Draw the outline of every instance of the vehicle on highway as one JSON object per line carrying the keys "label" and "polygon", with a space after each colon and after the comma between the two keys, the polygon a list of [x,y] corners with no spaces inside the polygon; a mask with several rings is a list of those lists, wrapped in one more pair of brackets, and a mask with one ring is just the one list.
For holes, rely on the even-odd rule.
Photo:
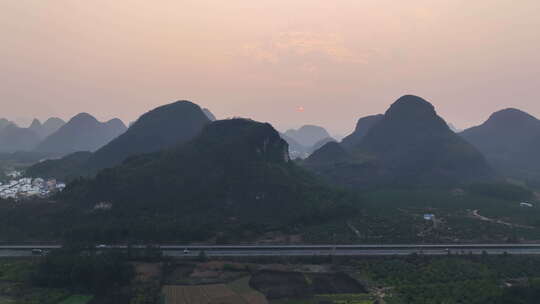
{"label": "vehicle on highway", "polygon": [[107,248],[107,245],[103,244],[100,244],[95,247],[98,249],[103,249]]}
{"label": "vehicle on highway", "polygon": [[45,252],[41,249],[32,249],[32,254],[35,255],[41,255]]}
{"label": "vehicle on highway", "polygon": [[183,253],[185,254],[189,254],[191,252],[187,249],[188,248],[184,249]]}

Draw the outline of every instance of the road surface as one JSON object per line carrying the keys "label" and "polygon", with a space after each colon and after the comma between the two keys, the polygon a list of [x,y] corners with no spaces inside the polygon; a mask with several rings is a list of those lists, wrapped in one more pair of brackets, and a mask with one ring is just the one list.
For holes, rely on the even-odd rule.
{"label": "road surface", "polygon": [[[392,245],[250,245],[228,246],[204,246],[182,245],[163,245],[159,246],[165,256],[178,257],[187,256],[191,257],[199,255],[200,251],[204,251],[207,256],[226,257],[247,257],[270,256],[326,256],[330,255],[341,256],[385,256],[419,254],[428,255],[465,254],[481,254],[485,252],[492,255],[502,254],[527,255],[540,255],[540,244],[438,244],[434,245],[416,244],[394,244]],[[61,248],[61,245],[0,245],[0,257],[17,257],[39,255],[34,249],[47,251]],[[106,246],[102,245],[98,250],[119,249],[127,249],[125,245]],[[138,246],[135,248],[144,248],[144,246]]]}

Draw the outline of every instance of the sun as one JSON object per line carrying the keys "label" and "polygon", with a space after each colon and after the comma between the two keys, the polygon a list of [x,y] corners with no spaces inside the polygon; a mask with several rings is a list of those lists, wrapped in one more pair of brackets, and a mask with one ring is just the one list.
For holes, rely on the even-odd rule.
{"label": "sun", "polygon": [[297,112],[304,112],[305,108],[302,106],[298,106],[297,108]]}

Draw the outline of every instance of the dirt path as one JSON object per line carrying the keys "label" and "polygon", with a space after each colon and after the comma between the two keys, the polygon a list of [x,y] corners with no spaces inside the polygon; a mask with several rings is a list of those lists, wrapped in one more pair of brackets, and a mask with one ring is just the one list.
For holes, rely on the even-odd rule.
{"label": "dirt path", "polygon": [[362,237],[359,231],[356,227],[353,226],[351,222],[346,222],[346,223],[349,228],[358,238],[362,238]]}
{"label": "dirt path", "polygon": [[479,214],[479,210],[473,210],[471,213],[472,216],[480,220],[495,223],[505,225],[509,227],[516,227],[521,228],[532,229],[535,227],[524,225],[511,223],[496,219],[489,218],[481,215]]}

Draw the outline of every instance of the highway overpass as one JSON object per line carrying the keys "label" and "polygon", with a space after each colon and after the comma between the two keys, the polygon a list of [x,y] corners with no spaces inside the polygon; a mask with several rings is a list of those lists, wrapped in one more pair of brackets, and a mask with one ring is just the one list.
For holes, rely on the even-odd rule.
{"label": "highway overpass", "polygon": [[[341,256],[385,256],[418,254],[431,255],[460,254],[501,254],[505,253],[519,255],[540,255],[540,244],[408,244],[334,245],[330,244],[314,245],[212,245],[164,244],[154,246],[162,251],[165,256],[179,257],[184,256],[196,256],[203,250],[207,256],[225,257],[289,256],[326,256],[330,255]],[[0,248],[0,257],[27,256],[36,255],[40,250],[47,251],[62,248],[61,244],[2,244]],[[99,245],[97,250],[127,249],[128,245]],[[130,248],[141,249],[147,247],[141,244]]]}

